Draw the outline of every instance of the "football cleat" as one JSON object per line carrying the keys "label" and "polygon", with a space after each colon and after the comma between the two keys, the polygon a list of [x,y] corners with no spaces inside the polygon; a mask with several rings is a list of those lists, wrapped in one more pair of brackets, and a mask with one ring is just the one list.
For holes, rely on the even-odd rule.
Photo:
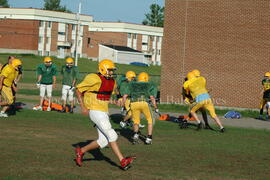
{"label": "football cleat", "polygon": [[139,144],[139,134],[135,133],[137,134],[133,134],[135,135],[132,137],[133,142],[132,140],[132,144]]}
{"label": "football cleat", "polygon": [[195,130],[201,130],[203,127],[203,125],[201,121],[197,126],[197,129]]}
{"label": "football cleat", "polygon": [[146,146],[147,145],[151,145],[152,143],[152,139],[147,137],[145,141]]}
{"label": "football cleat", "polygon": [[8,115],[4,112],[0,112],[0,117],[8,117]]}
{"label": "football cleat", "polygon": [[77,165],[81,167],[82,166],[82,162],[83,156],[84,155],[81,151],[81,148],[79,147],[78,146],[75,150],[76,155],[76,159],[75,160]]}
{"label": "football cleat", "polygon": [[220,132],[223,133],[225,132],[225,128],[224,127],[220,129]]}
{"label": "football cleat", "polygon": [[40,106],[36,106],[38,107],[33,107],[33,110],[40,111],[42,111],[42,107]]}
{"label": "football cleat", "polygon": [[122,121],[119,122],[121,123],[119,123],[121,128],[126,128],[127,125],[126,122]]}
{"label": "football cleat", "polygon": [[127,157],[123,159],[122,159],[120,163],[122,169],[124,170],[128,170],[131,166],[132,162],[137,158],[135,157]]}
{"label": "football cleat", "polygon": [[71,108],[70,111],[71,114],[75,113],[74,112],[73,108]]}

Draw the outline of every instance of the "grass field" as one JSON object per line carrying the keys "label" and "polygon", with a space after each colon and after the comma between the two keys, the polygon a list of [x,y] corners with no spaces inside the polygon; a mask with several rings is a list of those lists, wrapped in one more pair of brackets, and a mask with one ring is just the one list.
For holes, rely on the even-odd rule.
{"label": "grass field", "polygon": [[[161,70],[161,66],[152,66],[146,67],[131,65],[120,64],[116,64],[117,68],[118,68],[117,73],[120,74],[124,74],[128,71],[131,70],[137,73],[143,72],[147,72],[152,75],[160,75]],[[21,59],[23,62],[23,69],[26,70],[36,70],[37,65],[41,63],[43,63],[43,58],[45,57],[32,55],[15,54],[17,58]],[[92,61],[88,59],[82,58],[81,57],[78,61],[78,67],[81,73],[82,72],[96,72],[98,63],[97,61]],[[65,65],[65,59],[61,59],[54,57],[52,57],[53,61],[57,66],[59,68],[63,65]],[[7,61],[8,56],[12,54],[0,54],[0,63],[5,64]]]}
{"label": "grass field", "polygon": [[[118,131],[121,133],[118,141],[124,154],[127,155],[136,155],[137,159],[131,169],[125,172],[119,169],[117,161],[109,148],[94,151],[86,154],[84,163],[82,168],[77,167],[73,161],[74,155],[73,151],[75,146],[85,144],[86,141],[94,140],[97,136],[96,130],[92,126],[87,117],[77,114],[63,114],[55,112],[37,112],[29,110],[23,110],[16,115],[6,119],[0,119],[0,124],[1,128],[0,135],[0,179],[6,180],[51,179],[121,179],[148,179],[212,179],[216,180],[221,179],[269,179],[270,175],[270,169],[269,165],[270,157],[269,151],[270,147],[270,131],[249,129],[232,128],[228,127],[226,134],[205,130],[198,132],[191,128],[187,129],[181,130],[176,123],[158,121],[156,125],[153,138],[153,145],[147,146],[143,144],[133,145],[128,140],[131,133],[130,129]],[[120,119],[118,115],[113,115],[111,119],[114,127],[119,130],[117,124]]]}

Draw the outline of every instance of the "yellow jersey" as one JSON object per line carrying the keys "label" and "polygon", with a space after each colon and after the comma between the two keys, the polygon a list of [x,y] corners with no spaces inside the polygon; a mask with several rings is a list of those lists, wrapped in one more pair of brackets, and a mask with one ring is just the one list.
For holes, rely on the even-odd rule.
{"label": "yellow jersey", "polygon": [[[93,93],[99,91],[100,87],[101,87],[102,81],[98,75],[96,74],[88,74],[81,83],[76,86],[79,92],[83,93],[84,95],[83,99],[85,107],[90,110],[97,110],[101,111],[108,112],[108,107],[109,101],[107,100],[99,100],[96,93]],[[114,90],[115,88],[117,86],[114,86]],[[116,84],[115,82],[114,84]]]}
{"label": "yellow jersey", "polygon": [[206,89],[206,81],[204,77],[201,76],[187,81],[184,83],[184,89],[188,91],[191,95],[194,100],[198,95],[200,95],[205,93],[209,93],[208,92]]}
{"label": "yellow jersey", "polygon": [[13,83],[13,82],[17,76],[18,74],[14,67],[11,66],[13,65],[8,64],[10,65],[5,66],[2,70],[0,75],[5,77],[4,81],[3,82],[4,85],[8,87],[11,87]]}

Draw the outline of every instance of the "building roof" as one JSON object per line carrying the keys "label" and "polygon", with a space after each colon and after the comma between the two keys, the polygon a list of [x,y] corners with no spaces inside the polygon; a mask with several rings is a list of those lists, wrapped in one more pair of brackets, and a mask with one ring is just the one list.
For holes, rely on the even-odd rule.
{"label": "building roof", "polygon": [[102,45],[116,50],[121,51],[135,52],[142,53],[141,51],[136,50],[129,47],[124,46],[110,45],[102,44]]}
{"label": "building roof", "polygon": [[120,32],[133,33],[146,35],[159,36],[163,37],[163,29],[162,27],[158,27],[150,26],[139,24],[126,23],[120,22],[90,22],[89,27],[89,31],[100,32]]}
{"label": "building roof", "polygon": [[84,15],[80,14],[79,18],[76,13],[72,13],[53,11],[40,9],[28,8],[0,8],[0,18],[7,19],[15,19],[34,20],[39,20],[57,22],[67,23],[76,24],[78,23],[78,18],[80,19],[80,23],[83,25],[87,25],[91,22],[93,21],[93,17],[89,15]]}

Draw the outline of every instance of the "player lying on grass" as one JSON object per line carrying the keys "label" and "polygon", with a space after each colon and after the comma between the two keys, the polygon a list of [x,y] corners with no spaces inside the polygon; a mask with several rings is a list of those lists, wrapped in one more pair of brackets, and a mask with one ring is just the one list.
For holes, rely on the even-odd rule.
{"label": "player lying on grass", "polygon": [[82,162],[83,156],[85,152],[99,148],[104,148],[109,144],[115,155],[116,155],[120,162],[121,167],[125,170],[129,168],[135,157],[128,157],[124,158],[118,146],[117,141],[118,136],[111,124],[109,120],[108,111],[108,106],[110,99],[112,93],[116,87],[115,81],[113,77],[114,72],[116,68],[113,62],[106,59],[99,62],[99,73],[88,74],[81,83],[77,85],[77,89],[76,91],[77,95],[83,114],[88,115],[95,125],[97,129],[98,135],[98,139],[81,148],[79,147],[75,149],[76,155],[76,162],[78,166],[82,166]]}

